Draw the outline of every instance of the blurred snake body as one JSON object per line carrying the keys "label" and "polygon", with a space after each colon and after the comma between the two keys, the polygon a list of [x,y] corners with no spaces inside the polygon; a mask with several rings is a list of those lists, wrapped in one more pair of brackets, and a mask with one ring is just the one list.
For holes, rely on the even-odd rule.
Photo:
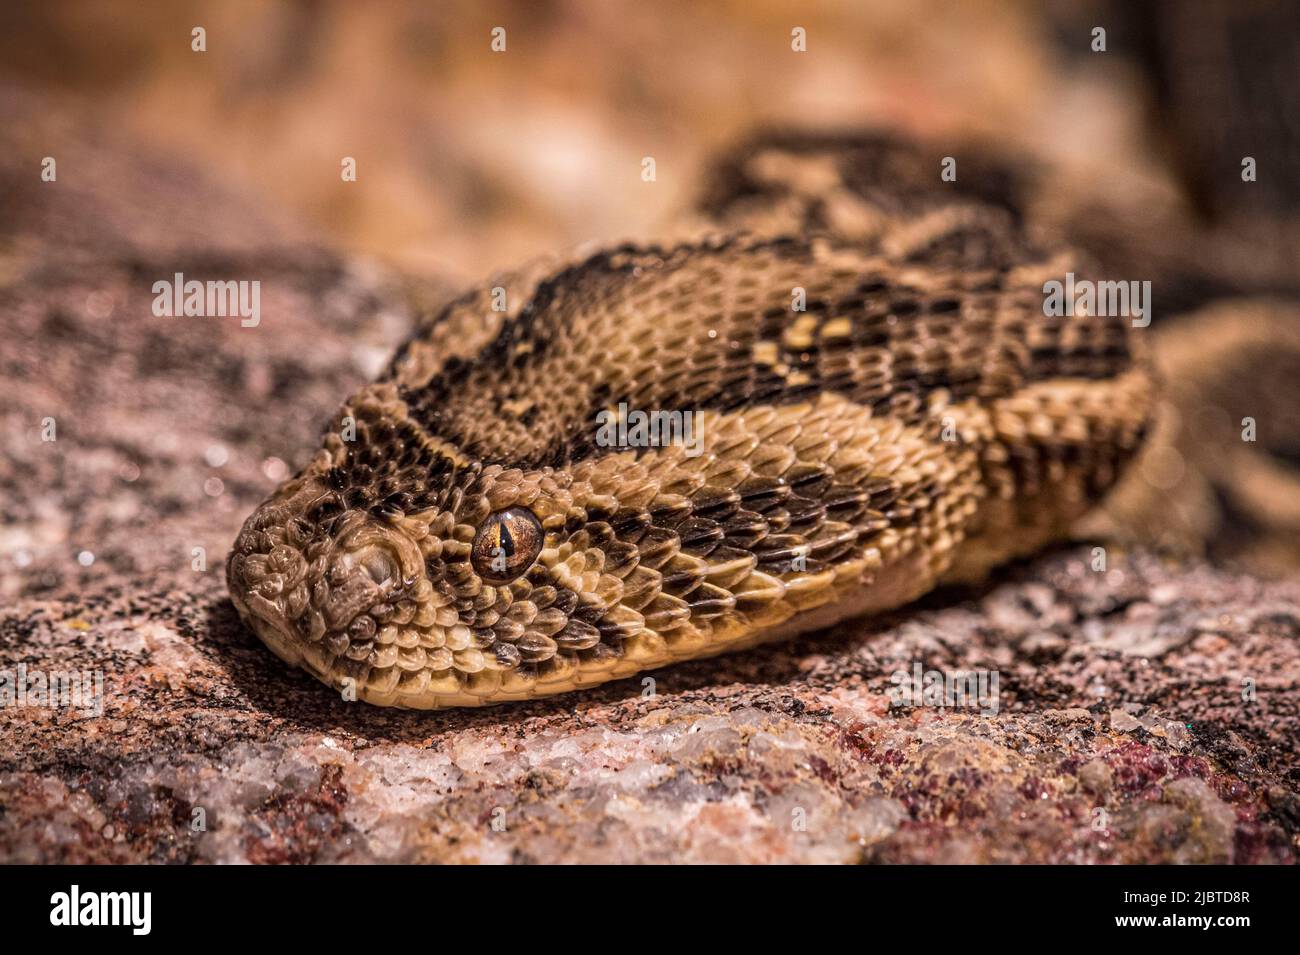
{"label": "blurred snake body", "polygon": [[[483,705],[547,696],[897,608],[944,582],[970,580],[1060,537],[1114,482],[1141,442],[1153,401],[1138,330],[1126,316],[1046,316],[1043,283],[1090,266],[1066,245],[1038,241],[1013,195],[997,194],[992,173],[970,188],[940,181],[939,168],[893,140],[869,137],[850,141],[758,141],[719,165],[688,238],[657,245],[614,245],[574,262],[538,264],[470,291],[432,316],[400,350],[385,375],[344,403],[314,460],[249,517],[228,559],[228,586],[241,616],[275,653],[340,690],[372,703],[415,708]],[[629,413],[690,412],[700,444],[609,445],[598,424]]]}

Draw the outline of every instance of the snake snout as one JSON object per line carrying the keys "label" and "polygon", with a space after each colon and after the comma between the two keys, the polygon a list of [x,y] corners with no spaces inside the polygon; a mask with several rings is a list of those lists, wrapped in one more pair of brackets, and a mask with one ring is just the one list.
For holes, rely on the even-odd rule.
{"label": "snake snout", "polygon": [[273,643],[282,656],[294,656],[288,650],[295,638],[311,633],[312,573],[320,568],[313,562],[312,527],[279,497],[264,504],[247,520],[234,545],[227,563],[227,584],[233,601],[242,618],[268,643]]}
{"label": "snake snout", "polygon": [[366,510],[342,506],[330,489],[316,482],[308,482],[268,501],[248,519],[232,551],[227,570],[230,594],[243,619],[280,657],[322,675],[348,674],[364,680],[370,672],[392,667],[402,653],[411,656],[418,641],[436,639],[438,604],[426,571],[425,556],[415,539],[400,524]]}

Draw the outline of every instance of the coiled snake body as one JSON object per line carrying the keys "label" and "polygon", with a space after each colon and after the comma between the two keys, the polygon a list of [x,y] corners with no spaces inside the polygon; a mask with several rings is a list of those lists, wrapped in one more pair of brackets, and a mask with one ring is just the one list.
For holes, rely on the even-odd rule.
{"label": "coiled snake body", "polygon": [[[1140,442],[1151,405],[1151,388],[1128,316],[1045,316],[1043,282],[1089,269],[1070,249],[1031,240],[1014,200],[941,182],[936,165],[921,169],[904,146],[871,138],[794,148],[750,148],[728,164],[701,208],[715,232],[671,245],[612,247],[575,264],[532,267],[467,294],[447,306],[400,350],[386,375],[344,404],[315,459],[248,519],[228,561],[229,590],[242,616],[276,654],[371,703],[419,708],[488,704],[558,693],[816,628],[845,617],[897,607],[948,580],[970,579],[1057,537],[1112,484]],[[620,448],[599,440],[599,422],[621,411],[691,412],[700,444]]]}

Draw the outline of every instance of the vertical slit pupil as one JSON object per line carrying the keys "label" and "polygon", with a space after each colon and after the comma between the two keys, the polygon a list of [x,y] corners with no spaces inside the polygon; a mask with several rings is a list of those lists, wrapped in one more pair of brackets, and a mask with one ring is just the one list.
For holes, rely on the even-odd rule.
{"label": "vertical slit pupil", "polygon": [[507,583],[517,577],[533,563],[540,553],[544,538],[540,523],[534,514],[526,508],[511,508],[494,515],[485,523],[473,542],[470,556],[473,569],[486,582],[497,584]]}

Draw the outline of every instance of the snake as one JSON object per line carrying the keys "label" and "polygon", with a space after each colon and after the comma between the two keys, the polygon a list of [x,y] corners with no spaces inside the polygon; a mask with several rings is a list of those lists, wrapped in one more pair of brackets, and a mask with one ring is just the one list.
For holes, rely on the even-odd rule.
{"label": "snake", "polygon": [[[1156,393],[1143,332],[1127,315],[1048,313],[1045,282],[1096,273],[1091,256],[1039,227],[1017,168],[965,157],[956,181],[942,176],[939,158],[896,134],[812,135],[773,133],[748,140],[716,162],[694,207],[663,241],[631,241],[536,261],[473,287],[422,320],[378,379],[351,395],[333,417],[315,457],[248,517],[227,558],[228,590],[241,618],[276,655],[346,695],[375,705],[422,709],[500,704],[577,691],[683,661],[741,650],[903,607],[941,585],[976,580],[1057,540],[1115,484],[1144,442]],[[658,434],[634,421],[664,422]]]}

